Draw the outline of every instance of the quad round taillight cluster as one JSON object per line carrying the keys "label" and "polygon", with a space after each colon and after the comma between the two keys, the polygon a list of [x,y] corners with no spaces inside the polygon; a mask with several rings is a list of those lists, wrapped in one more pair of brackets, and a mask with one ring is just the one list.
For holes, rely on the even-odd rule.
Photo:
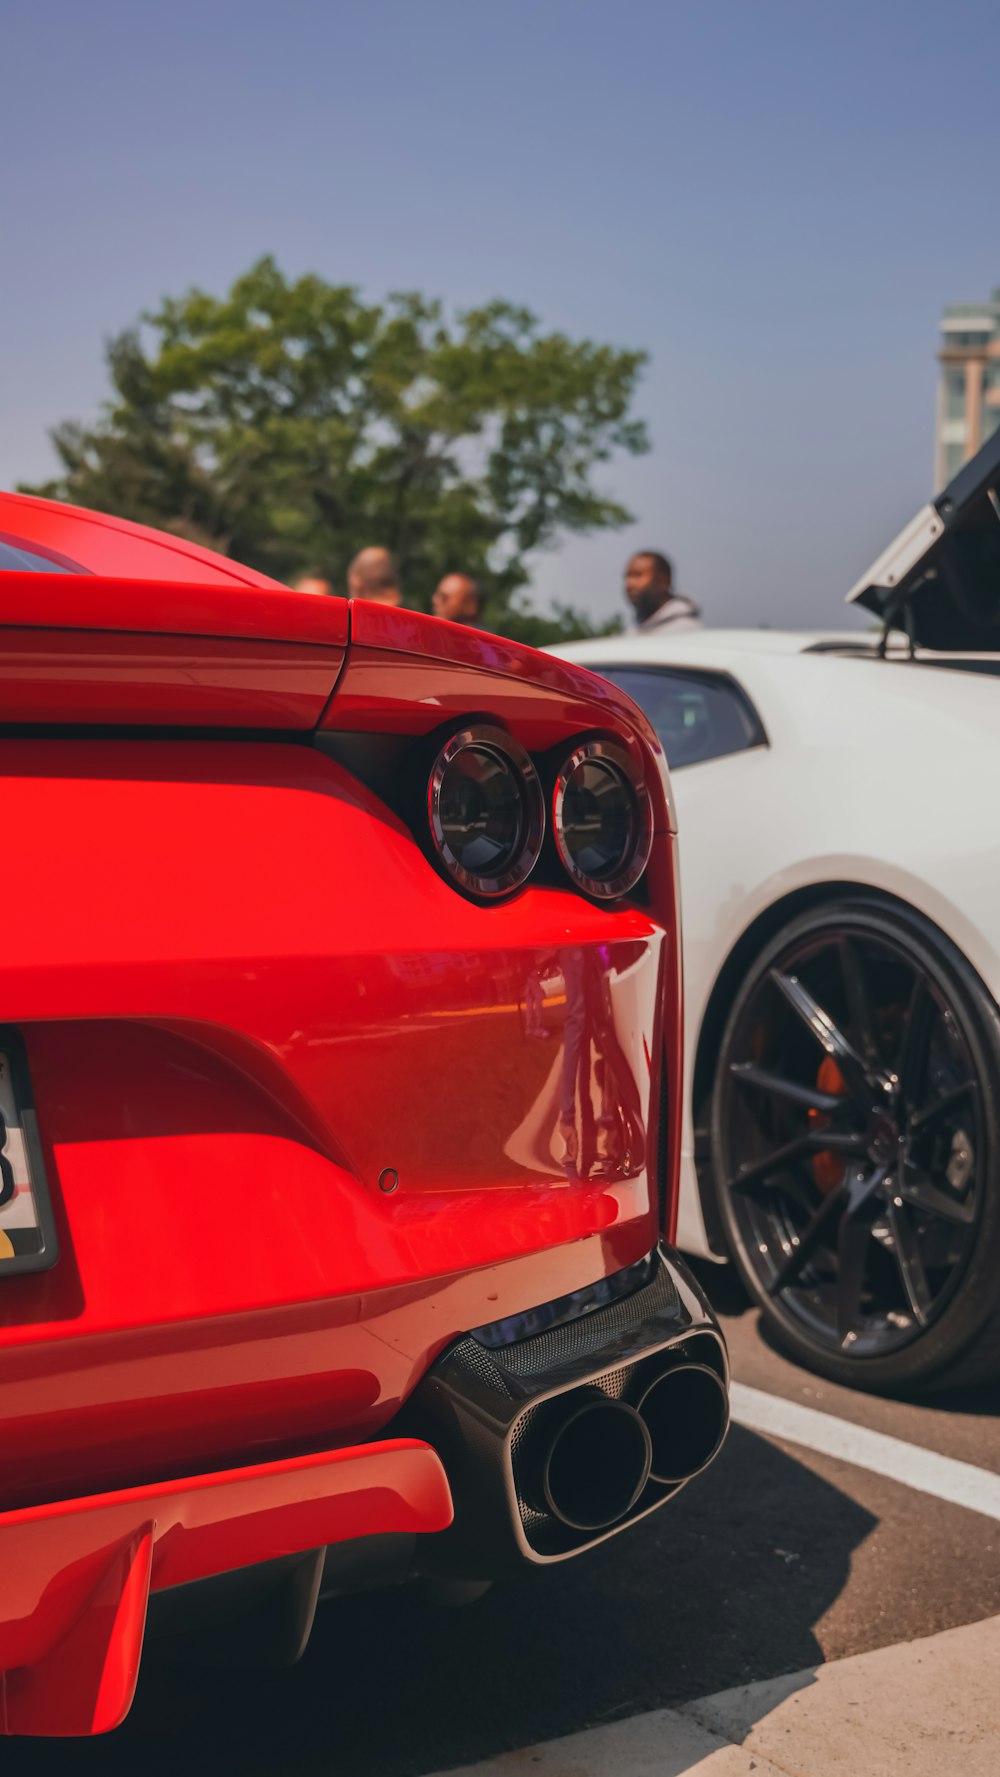
{"label": "quad round taillight cluster", "polygon": [[527,881],[542,854],[546,835],[546,788],[554,853],[575,887],[593,898],[610,899],[628,893],[646,869],[652,841],[652,813],[646,784],[624,747],[601,738],[582,741],[540,773],[525,750],[505,730],[477,723],[454,733],[437,752],[427,782],[427,815],[434,853],[445,874],[467,893],[489,901],[512,893]]}

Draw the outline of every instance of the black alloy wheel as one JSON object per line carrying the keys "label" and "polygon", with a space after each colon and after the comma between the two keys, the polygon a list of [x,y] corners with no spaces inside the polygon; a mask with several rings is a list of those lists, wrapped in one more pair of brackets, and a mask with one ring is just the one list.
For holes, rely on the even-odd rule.
{"label": "black alloy wheel", "polygon": [[1000,1070],[1000,1024],[994,1004],[960,953],[929,923],[902,906],[870,900],[826,902],[789,922],[753,962],[736,996],[721,1044],[712,1104],[712,1167],[723,1225],[739,1271],[779,1340],[809,1366],[841,1382],[876,1390],[915,1389],[937,1378],[966,1382],[1000,1373],[1000,1127],[996,1113]]}

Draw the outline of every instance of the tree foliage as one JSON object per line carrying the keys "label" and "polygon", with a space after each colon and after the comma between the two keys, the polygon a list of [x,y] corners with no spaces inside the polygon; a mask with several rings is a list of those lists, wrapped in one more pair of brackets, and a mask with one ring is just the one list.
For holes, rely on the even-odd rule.
{"label": "tree foliage", "polygon": [[252,266],[221,300],[197,289],[163,304],[106,346],[113,393],[95,426],[64,423],[51,434],[62,466],[57,480],[31,491],[111,512],[184,535],[287,581],[307,572],[324,574],[343,591],[346,563],[362,545],[384,543],[398,558],[407,603],[427,608],[435,582],[447,571],[471,572],[487,592],[485,620],[494,628],[538,642],[589,630],[587,619],[565,607],[544,618],[524,606],[529,556],[567,534],[596,532],[628,523],[631,514],[594,486],[594,471],[617,451],[640,453],[648,448],[645,428],[629,411],[645,355],[543,331],[529,311],[500,300],[448,320],[440,303],[409,292],[367,305],[354,289],[307,276],[289,282],[269,256]]}

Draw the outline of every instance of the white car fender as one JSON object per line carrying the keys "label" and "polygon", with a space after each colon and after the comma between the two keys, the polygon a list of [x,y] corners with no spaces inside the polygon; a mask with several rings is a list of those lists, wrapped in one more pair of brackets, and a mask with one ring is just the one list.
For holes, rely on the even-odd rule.
{"label": "white car fender", "polygon": [[[847,750],[804,772],[802,750],[784,756],[763,748],[676,773],[685,969],[685,1080],[681,1201],[677,1243],[686,1251],[711,1256],[694,1164],[693,1080],[706,1010],[722,970],[739,941],[766,914],[790,898],[823,885],[848,885],[892,897],[915,909],[948,936],[968,960],[995,999],[1000,1001],[1000,920],[997,916],[1000,836],[995,815],[973,822],[963,796],[943,797],[944,785],[925,783],[917,796],[900,793],[889,819],[874,806],[870,785],[853,784],[855,756]],[[834,831],[857,842],[857,849],[830,851],[821,846],[832,835],[828,812],[822,812],[829,775],[836,775],[840,805]],[[913,844],[917,821],[927,834],[926,844]],[[698,834],[696,841],[684,843],[687,832]],[[793,801],[796,819],[786,819]]]}

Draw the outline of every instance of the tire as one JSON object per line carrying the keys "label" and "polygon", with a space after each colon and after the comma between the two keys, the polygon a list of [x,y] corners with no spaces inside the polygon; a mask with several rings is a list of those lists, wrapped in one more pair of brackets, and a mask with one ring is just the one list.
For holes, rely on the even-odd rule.
{"label": "tire", "polygon": [[711,1175],[722,1225],[735,1264],[777,1342],[806,1366],[840,1383],[877,1392],[917,1392],[933,1385],[980,1382],[1000,1374],[1000,1022],[994,1003],[959,950],[923,917],[901,905],[872,898],[836,898],[796,916],[757,954],[738,990],[722,1037],[711,1106]]}

